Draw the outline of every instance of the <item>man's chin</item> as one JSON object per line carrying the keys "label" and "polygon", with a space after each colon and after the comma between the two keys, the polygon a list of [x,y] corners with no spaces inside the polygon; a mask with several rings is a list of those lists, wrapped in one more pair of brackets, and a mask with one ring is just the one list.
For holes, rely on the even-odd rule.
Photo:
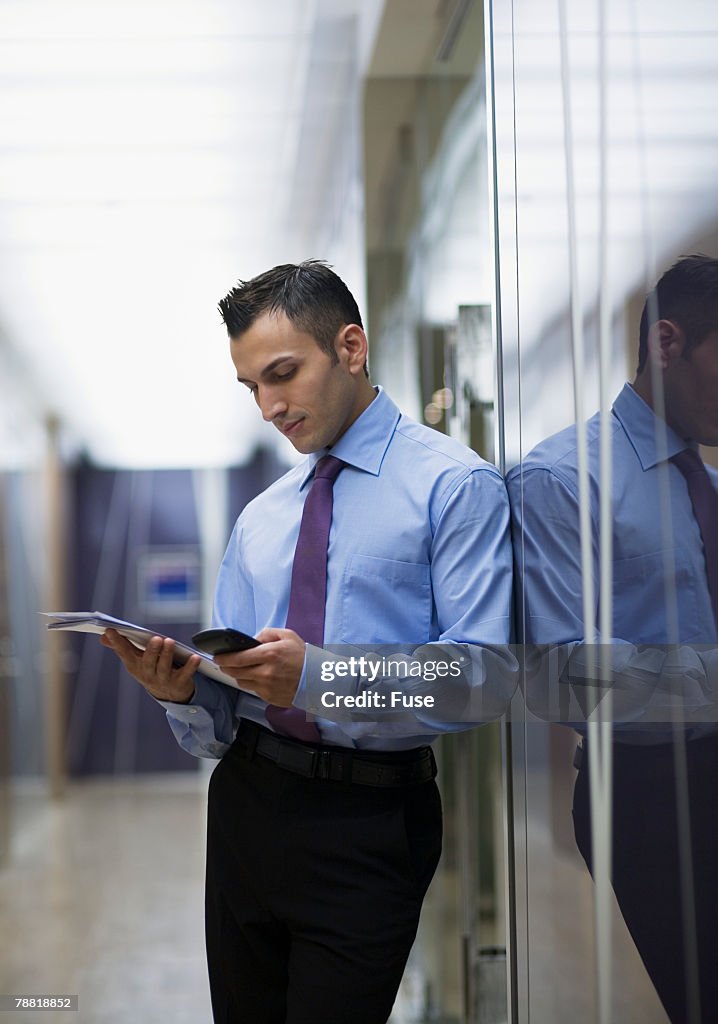
{"label": "man's chin", "polygon": [[308,455],[316,451],[322,446],[312,443],[311,439],[303,438],[298,438],[294,439],[290,437],[288,439],[294,448],[299,454]]}
{"label": "man's chin", "polygon": [[315,449],[306,446],[311,442],[304,433],[304,421],[297,421],[296,427],[298,427],[295,433],[292,429],[288,432],[281,428],[280,431],[287,441],[301,454],[306,454]]}

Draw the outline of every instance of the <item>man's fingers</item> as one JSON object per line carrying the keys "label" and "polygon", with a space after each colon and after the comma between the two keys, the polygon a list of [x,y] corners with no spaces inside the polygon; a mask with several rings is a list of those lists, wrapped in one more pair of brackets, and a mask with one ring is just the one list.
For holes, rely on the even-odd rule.
{"label": "man's fingers", "polygon": [[202,660],[199,655],[192,655],[181,669],[178,679],[183,683],[189,681],[199,669]]}
{"label": "man's fingers", "polygon": [[174,658],[174,641],[168,638],[163,639],[158,645],[154,643],[155,639],[154,637],[147,649],[150,656],[150,665],[152,665],[152,660],[156,655],[155,668],[156,674],[162,678],[168,677],[172,671]]}
{"label": "man's fingers", "polygon": [[128,668],[140,669],[151,675],[168,676],[172,670],[175,644],[172,639],[158,636],[152,637],[144,651],[140,650],[129,640],[113,630],[108,630],[104,637],[114,651]]}
{"label": "man's fingers", "polygon": [[216,655],[214,659],[217,664],[223,671],[228,671],[231,675],[233,670],[244,671],[253,667],[264,664],[273,657],[269,644],[265,644],[240,652],[234,652]]}
{"label": "man's fingers", "polygon": [[106,631],[101,637],[101,640],[105,646],[109,646],[120,658],[126,666],[135,666],[140,662],[144,653],[128,640],[116,631],[111,629]]}
{"label": "man's fingers", "polygon": [[239,687],[257,694],[269,703],[285,706],[291,705],[301,677],[305,654],[305,642],[292,630],[268,629],[259,634],[263,641],[259,646],[244,652],[237,652],[216,656],[215,661],[221,669],[234,679]]}
{"label": "man's fingers", "polygon": [[175,701],[186,703],[191,697],[194,691],[192,678],[201,664],[201,658],[197,655],[192,655],[183,666],[174,666],[174,657],[176,646],[174,639],[157,636],[152,637],[144,651],[140,650],[114,630],[109,630],[100,637],[102,644],[110,648],[120,659],[130,674],[147,689],[149,693],[157,699]]}

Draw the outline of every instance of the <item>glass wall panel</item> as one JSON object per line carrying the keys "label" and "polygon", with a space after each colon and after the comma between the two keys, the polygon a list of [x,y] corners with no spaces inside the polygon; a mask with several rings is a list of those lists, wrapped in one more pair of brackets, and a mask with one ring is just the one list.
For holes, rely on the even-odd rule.
{"label": "glass wall panel", "polygon": [[713,933],[716,893],[710,864],[717,850],[709,797],[715,783],[715,603],[710,598],[712,535],[674,455],[700,441],[703,461],[717,464],[718,282],[710,259],[671,279],[683,305],[666,291],[647,304],[648,360],[637,374],[639,327],[646,292],[685,253],[717,257],[718,8],[701,0],[582,4],[540,0],[501,0],[488,6],[494,67],[495,176],[505,447],[515,532],[518,640],[526,644],[523,687],[515,702],[507,764],[511,835],[509,874],[512,897],[512,1021],[707,1021],[717,1019]]}

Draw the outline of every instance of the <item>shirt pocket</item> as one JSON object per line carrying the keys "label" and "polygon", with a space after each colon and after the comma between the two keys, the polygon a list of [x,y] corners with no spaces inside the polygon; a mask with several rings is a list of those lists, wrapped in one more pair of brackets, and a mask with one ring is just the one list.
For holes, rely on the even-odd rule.
{"label": "shirt pocket", "polygon": [[614,564],[614,631],[617,636],[634,643],[668,643],[668,621],[676,614],[680,641],[687,642],[698,639],[700,628],[695,573],[684,550],[677,548],[671,551],[662,551],[619,559]]}
{"label": "shirt pocket", "polygon": [[407,562],[368,555],[354,554],[345,568],[342,581],[341,638],[344,643],[367,644],[394,643],[421,644],[431,639],[432,607],[431,568],[429,564]]}

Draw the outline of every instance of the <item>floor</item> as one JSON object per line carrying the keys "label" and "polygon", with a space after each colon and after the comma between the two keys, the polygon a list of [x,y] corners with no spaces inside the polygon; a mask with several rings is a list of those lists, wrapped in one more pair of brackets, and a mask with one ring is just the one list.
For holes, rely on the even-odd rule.
{"label": "floor", "polygon": [[[51,802],[41,782],[15,786],[11,798],[12,842],[10,857],[0,869],[0,995],[78,995],[78,1013],[28,1010],[0,1012],[0,1024],[168,1024],[211,1024],[211,1012],[206,974],[203,929],[203,900],[206,773],[190,777],[156,776],[73,783],[61,801]],[[412,1024],[420,1000],[417,993],[417,964],[411,964],[391,1024]]]}
{"label": "floor", "polygon": [[[203,938],[203,894],[206,773],[190,777],[157,776],[74,783],[60,802],[49,801],[40,782],[16,786],[12,792],[12,853],[0,870],[0,994],[78,994],[79,1013],[12,1011],[0,1013],[0,1024],[131,1024],[211,1024]],[[591,967],[590,949],[580,950],[590,933],[590,880],[580,865],[556,857],[547,832],[534,821],[529,876],[534,920],[543,923],[531,936],[531,1024],[551,1024],[590,1017],[593,993],[586,981]],[[454,1007],[443,1020],[458,1020],[460,958],[456,912],[446,894],[451,880],[440,873],[427,901],[420,938],[412,954],[391,1024],[420,1024],[427,1001],[427,979],[437,976],[436,958],[442,959],[443,1004]],[[614,1019],[639,1024],[666,1024],[664,1016],[620,919],[614,937]],[[486,1015],[487,1024],[497,1024],[498,1017]]]}
{"label": "floor", "polygon": [[211,1021],[204,955],[203,922],[204,826],[206,779],[198,775],[190,779],[154,778],[72,784],[62,802],[49,802],[40,787],[24,787],[15,793],[13,804],[13,840],[10,860],[0,872],[0,992],[6,994],[79,994],[79,1013],[16,1011],[0,1014],[1,1024],[50,1024],[54,1020],[84,1024],[167,1024],[200,1024]]}

